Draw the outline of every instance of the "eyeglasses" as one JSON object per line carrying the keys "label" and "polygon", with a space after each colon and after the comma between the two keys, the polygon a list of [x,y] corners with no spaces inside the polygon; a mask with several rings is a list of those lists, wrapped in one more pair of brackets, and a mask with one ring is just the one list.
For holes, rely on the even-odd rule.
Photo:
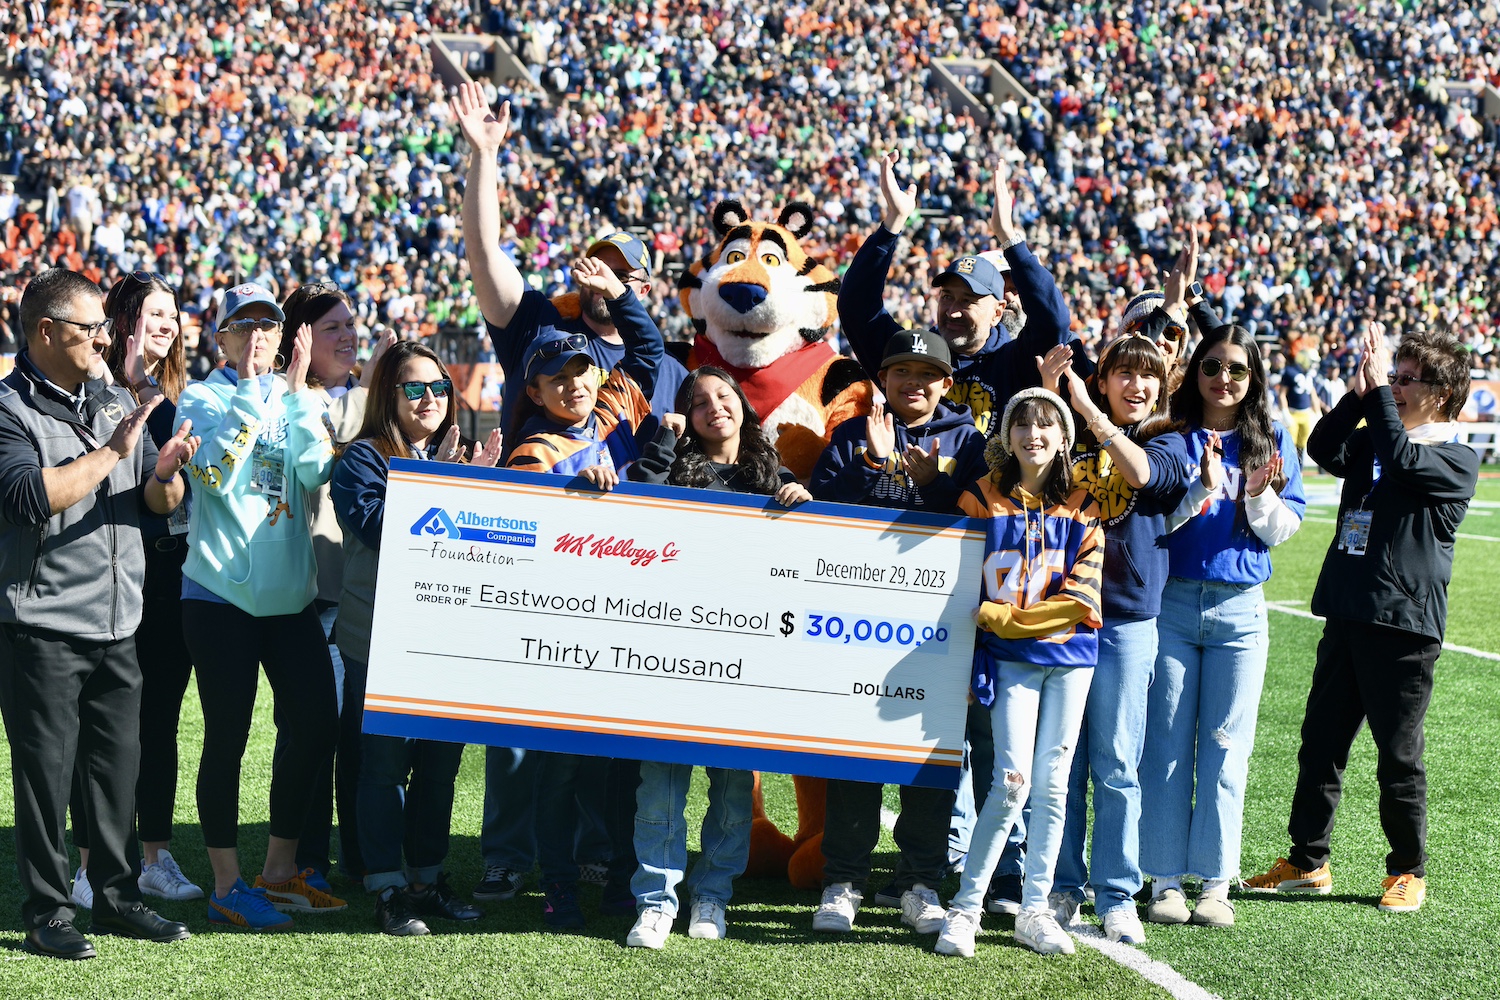
{"label": "eyeglasses", "polygon": [[55,322],[63,323],[74,326],[83,331],[88,338],[92,338],[102,333],[107,335],[111,332],[114,320],[109,318],[90,324],[84,324],[68,319],[49,315],[45,317]]}
{"label": "eyeglasses", "polygon": [[280,329],[282,322],[269,318],[247,318],[228,322],[221,328],[221,332],[236,335],[248,335],[255,332],[269,333]]}
{"label": "eyeglasses", "polygon": [[1203,375],[1211,379],[1218,377],[1221,372],[1227,368],[1229,376],[1234,382],[1244,382],[1248,377],[1251,370],[1248,365],[1237,362],[1227,364],[1216,358],[1205,358],[1200,365],[1200,369]]}
{"label": "eyeglasses", "polygon": [[1415,383],[1427,385],[1432,385],[1437,384],[1435,380],[1422,379],[1414,375],[1403,373],[1391,372],[1388,376],[1389,380],[1392,384],[1403,388]]}
{"label": "eyeglasses", "polygon": [[407,400],[413,401],[422,399],[426,393],[430,390],[434,398],[446,398],[452,390],[452,379],[440,379],[431,382],[413,381],[398,383]]}
{"label": "eyeglasses", "polygon": [[642,271],[636,270],[623,271],[615,269],[611,269],[613,274],[623,283],[632,281],[641,282],[649,282],[651,277]]}
{"label": "eyeglasses", "polygon": [[526,376],[528,380],[541,362],[553,359],[570,352],[582,352],[587,348],[588,338],[582,334],[571,334],[564,337],[542,344],[536,348],[527,369]]}

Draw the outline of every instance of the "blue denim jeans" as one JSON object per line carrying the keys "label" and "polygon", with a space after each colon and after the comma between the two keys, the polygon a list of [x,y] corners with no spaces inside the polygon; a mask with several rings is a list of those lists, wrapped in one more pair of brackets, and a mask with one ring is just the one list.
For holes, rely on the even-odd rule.
{"label": "blue denim jeans", "polygon": [[[970,851],[973,829],[993,781],[994,767],[994,743],[989,709],[975,702],[968,706],[964,763],[950,825],[949,842],[950,857],[964,857]],[[1024,810],[1012,828],[1000,859],[992,875],[992,880],[1007,876],[1021,876],[1023,872],[1027,822],[1030,810]]]}
{"label": "blue denim jeans", "polygon": [[483,862],[487,866],[497,866],[525,873],[531,870],[537,859],[536,827],[537,753],[522,749],[490,746],[486,749],[485,768],[485,788],[480,845]]}
{"label": "blue denim jeans", "polygon": [[387,887],[432,883],[441,872],[448,851],[455,782],[463,754],[463,744],[369,734],[363,734],[358,809],[362,856],[369,870],[363,881],[367,891],[378,893]]}
{"label": "blue denim jeans", "polygon": [[[639,910],[660,909],[675,917],[678,911],[677,886],[682,883],[687,865],[685,810],[693,768],[689,765],[642,761],[635,822],[635,847],[639,866],[630,884]],[[732,896],[732,880],[743,872],[748,860],[752,805],[753,772],[708,767],[708,806],[701,829],[701,855],[686,883],[689,898],[712,899],[727,905]]]}
{"label": "blue denim jeans", "polygon": [[[1063,840],[1055,871],[1053,892],[1069,893],[1082,902],[1086,881],[1095,889],[1095,912],[1101,916],[1113,910],[1134,905],[1132,897],[1142,886],[1138,855],[1141,799],[1138,771],[1145,739],[1148,691],[1155,671],[1158,641],[1156,620],[1106,619],[1099,633],[1099,658],[1088,697],[1070,777]],[[1094,819],[1089,857],[1085,862],[1085,835],[1090,777],[1093,784]]]}
{"label": "blue denim jeans", "polygon": [[957,909],[979,911],[991,877],[1005,848],[1008,834],[1030,799],[1031,814],[1024,868],[1023,909],[1044,909],[1051,888],[1052,872],[1061,841],[1069,773],[1093,671],[1093,667],[1049,668],[1005,660],[998,665],[995,704],[990,708],[995,750],[995,776],[976,824],[959,890],[950,904]]}
{"label": "blue denim jeans", "polygon": [[1190,874],[1206,879],[1227,879],[1239,875],[1244,794],[1267,658],[1267,616],[1260,585],[1246,586],[1171,578],[1164,591],[1161,616],[1158,620],[1159,647],[1155,677],[1148,695],[1146,740],[1140,768],[1142,801],[1140,861],[1142,872],[1163,878]]}

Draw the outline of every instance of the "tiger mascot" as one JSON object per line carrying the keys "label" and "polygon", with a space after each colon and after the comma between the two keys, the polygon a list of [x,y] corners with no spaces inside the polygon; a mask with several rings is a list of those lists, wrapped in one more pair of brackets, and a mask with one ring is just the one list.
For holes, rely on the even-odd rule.
{"label": "tiger mascot", "polygon": [[[711,221],[720,240],[710,253],[685,271],[679,281],[680,300],[696,332],[687,368],[711,364],[727,370],[738,380],[788,469],[806,482],[835,428],[845,420],[870,414],[874,388],[857,361],[839,356],[826,340],[836,317],[838,277],[804,251],[799,241],[810,231],[815,212],[804,203],[787,204],[774,224],[751,221],[741,202],[726,199],[715,207]],[[821,845],[826,809],[826,779],[794,776],[799,824],[794,838],[781,833],[765,814],[759,773],[755,779],[748,877],[787,877],[797,888],[819,888],[823,869]]]}
{"label": "tiger mascot", "polygon": [[826,340],[835,320],[839,279],[819,261],[806,255],[799,241],[811,229],[814,211],[802,202],[786,205],[775,224],[750,221],[741,202],[726,199],[715,207],[711,221],[720,241],[706,257],[695,263],[679,278],[679,298],[696,331],[687,368],[710,364],[726,369],[738,380],[789,470],[806,482],[836,426],[850,417],[869,415],[874,388],[856,360],[840,357]]}

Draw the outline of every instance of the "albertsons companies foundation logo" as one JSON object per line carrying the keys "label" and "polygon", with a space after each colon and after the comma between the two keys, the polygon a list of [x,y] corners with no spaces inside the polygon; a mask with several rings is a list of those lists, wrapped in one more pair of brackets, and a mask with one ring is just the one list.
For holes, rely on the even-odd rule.
{"label": "albertsons companies foundation logo", "polygon": [[436,539],[463,540],[529,547],[536,546],[537,522],[513,519],[461,510],[455,518],[441,508],[433,507],[413,524],[410,532],[416,536]]}

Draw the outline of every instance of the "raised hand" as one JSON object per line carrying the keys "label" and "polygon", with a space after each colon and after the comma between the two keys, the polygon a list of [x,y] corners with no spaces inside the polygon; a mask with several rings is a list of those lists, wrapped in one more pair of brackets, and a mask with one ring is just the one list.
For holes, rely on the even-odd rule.
{"label": "raised hand", "polygon": [[492,113],[485,98],[483,90],[479,83],[472,82],[461,85],[449,104],[450,111],[458,123],[465,138],[474,150],[493,153],[498,150],[507,137],[510,127],[510,106],[509,101],[502,103],[498,115]]}
{"label": "raised hand", "polygon": [[1042,387],[1050,392],[1057,393],[1065,373],[1070,370],[1072,359],[1072,349],[1066,344],[1055,345],[1045,356],[1036,356],[1036,363],[1042,379]]}
{"label": "raised hand", "polygon": [[436,460],[443,462],[460,462],[464,456],[464,450],[461,443],[459,429],[455,423],[444,436],[437,449]]}
{"label": "raised hand", "polygon": [[1204,488],[1215,493],[1224,481],[1222,443],[1218,432],[1209,430],[1200,466],[1200,482]]}
{"label": "raised hand", "polygon": [[144,316],[137,322],[137,328],[127,338],[124,359],[125,374],[128,384],[132,387],[144,380],[147,374],[145,365],[144,348],[146,337],[143,331]]}
{"label": "raised hand", "polygon": [[573,279],[580,288],[593,292],[608,300],[613,300],[625,295],[626,288],[611,268],[598,258],[584,256],[574,261],[571,267]]}
{"label": "raised hand", "polygon": [[1024,238],[1023,231],[1013,222],[1014,202],[1010,189],[1009,172],[1004,160],[997,162],[995,169],[995,180],[990,223],[992,233],[1004,245]]}
{"label": "raised hand", "polygon": [[1186,304],[1187,290],[1196,279],[1197,273],[1199,250],[1198,235],[1196,226],[1188,226],[1188,238],[1169,273],[1164,286],[1164,307],[1177,318],[1181,318]]}
{"label": "raised hand", "polygon": [[882,205],[882,223],[887,230],[894,233],[900,232],[911,215],[915,213],[917,204],[915,183],[902,190],[896,178],[895,166],[899,160],[899,152],[893,150],[886,153],[880,158],[880,190]]}
{"label": "raised hand", "polygon": [[370,357],[362,367],[359,385],[367,389],[371,386],[377,364],[380,358],[398,339],[396,329],[388,329],[373,343]]}
{"label": "raised hand", "polygon": [[1280,477],[1283,469],[1284,461],[1281,455],[1277,454],[1269,461],[1250,473],[1245,482],[1245,489],[1248,496],[1259,496],[1266,489],[1267,485]]}
{"label": "raised hand", "polygon": [[924,487],[931,484],[938,476],[940,469],[940,439],[934,437],[930,451],[925,451],[919,444],[909,444],[903,452],[903,461],[906,473],[918,487]]}
{"label": "raised hand", "polygon": [[1371,328],[1365,337],[1363,356],[1361,360],[1360,375],[1363,379],[1366,391],[1389,384],[1390,357],[1385,342],[1383,324],[1371,324]]}
{"label": "raised hand", "polygon": [[287,371],[288,393],[293,394],[305,389],[307,384],[307,376],[311,359],[312,333],[310,325],[302,324],[298,329],[295,337],[293,350]]}
{"label": "raised hand", "polygon": [[482,467],[495,467],[500,459],[503,445],[503,438],[501,430],[497,427],[491,431],[482,447],[477,442],[473,447],[470,461],[471,465]]}
{"label": "raised hand", "polygon": [[125,417],[116,427],[107,446],[116,452],[121,461],[127,459],[133,454],[150,414],[160,403],[164,397],[157,396],[142,404]]}
{"label": "raised hand", "polygon": [[681,438],[686,432],[687,419],[683,414],[674,412],[660,415],[660,421],[661,425],[671,430],[676,437]]}
{"label": "raised hand", "polygon": [[[185,419],[178,430],[159,450],[155,474],[158,481],[168,481],[190,462],[201,442],[201,437],[191,435],[191,419]],[[155,399],[151,404],[154,408]]]}
{"label": "raised hand", "polygon": [[877,402],[873,405],[871,413],[866,419],[866,451],[876,462],[883,462],[891,453],[895,444],[894,421],[893,415],[885,410],[883,404]]}
{"label": "raised hand", "polygon": [[258,330],[253,330],[248,338],[237,371],[239,378],[256,378],[258,374],[255,358],[263,339],[266,335]]}
{"label": "raised hand", "polygon": [[602,465],[597,465],[584,469],[579,473],[580,477],[592,484],[604,493],[613,489],[620,482],[618,473],[614,468]]}

